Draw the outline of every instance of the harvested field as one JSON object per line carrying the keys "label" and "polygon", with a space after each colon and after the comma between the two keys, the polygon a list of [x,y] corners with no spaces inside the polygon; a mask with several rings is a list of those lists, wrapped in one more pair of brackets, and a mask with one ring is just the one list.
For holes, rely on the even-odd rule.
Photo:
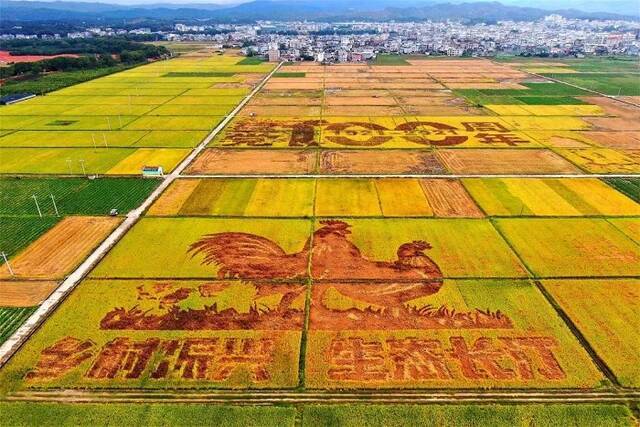
{"label": "harvested field", "polygon": [[485,216],[480,210],[459,181],[450,179],[421,179],[420,182],[435,216],[444,217],[460,217],[479,218]]}
{"label": "harvested field", "polygon": [[0,229],[3,231],[0,234],[0,250],[10,257],[31,243],[56,224],[60,219],[56,217],[46,217],[42,218],[21,216],[22,217],[4,216],[0,216]]}
{"label": "harvested field", "polygon": [[615,149],[637,149],[640,145],[640,131],[612,132],[606,132],[590,131],[588,132],[582,132],[583,135],[595,143],[603,147]]}
{"label": "harvested field", "polygon": [[284,83],[280,82],[278,78],[278,80],[271,80],[265,85],[265,89],[270,90],[318,90],[323,88],[323,84],[319,82],[306,82]]}
{"label": "harvested field", "polygon": [[382,151],[372,150],[327,150],[320,153],[319,168],[320,173],[327,174],[441,174],[447,173],[433,152],[406,150],[386,150]]}
{"label": "harvested field", "polygon": [[147,215],[156,216],[168,216],[177,215],[182,206],[190,196],[194,190],[199,184],[201,180],[195,179],[181,179],[175,181],[147,211]]}
{"label": "harvested field", "polygon": [[398,104],[406,106],[447,106],[466,105],[464,99],[445,94],[434,92],[431,93],[427,96],[421,96],[420,91],[411,95],[397,96],[396,97]]}
{"label": "harvested field", "polygon": [[297,150],[281,150],[275,151],[253,150],[207,149],[187,168],[187,174],[207,174],[211,175],[222,174],[302,174],[314,172],[316,164],[316,152],[312,150],[305,151]]}
{"label": "harvested field", "polygon": [[352,105],[328,105],[323,107],[323,111],[322,112],[323,116],[401,116],[405,115],[404,110],[399,106],[377,105],[379,106],[363,105],[365,106],[360,105],[356,106]]}
{"label": "harvested field", "polygon": [[61,278],[84,259],[107,235],[121,220],[117,218],[107,217],[94,217],[72,216],[64,219],[24,250],[16,255],[11,261],[11,266],[16,276],[11,275],[6,266],[0,267],[0,279],[18,278],[45,279],[54,279]]}
{"label": "harvested field", "polygon": [[583,120],[588,123],[593,130],[612,131],[636,131],[640,130],[640,121],[636,119],[609,117],[584,117]]}
{"label": "harvested field", "polygon": [[248,103],[245,109],[250,109],[256,106],[320,106],[322,103],[322,99],[318,97],[294,96],[256,96]]}
{"label": "harvested field", "polygon": [[41,304],[43,300],[47,298],[58,285],[56,281],[0,281],[0,307],[33,307]]}
{"label": "harvested field", "polygon": [[515,150],[505,149],[470,149],[465,150],[449,149],[441,149],[437,151],[438,158],[442,160],[447,169],[453,173],[466,174],[572,174],[579,173],[578,169],[570,163],[551,151],[542,149]]}
{"label": "harvested field", "polygon": [[239,114],[239,116],[256,116],[260,117],[279,116],[302,116],[319,117],[321,113],[321,108],[318,106],[311,106],[297,103],[293,105],[255,105],[245,106]]}
{"label": "harvested field", "polygon": [[397,104],[396,100],[392,97],[362,96],[325,96],[324,103],[329,106],[396,106]]}
{"label": "harvested field", "polygon": [[430,116],[453,116],[459,115],[461,116],[470,115],[476,116],[484,114],[483,110],[473,107],[461,105],[463,106],[422,105],[403,105],[402,107],[406,114]]}

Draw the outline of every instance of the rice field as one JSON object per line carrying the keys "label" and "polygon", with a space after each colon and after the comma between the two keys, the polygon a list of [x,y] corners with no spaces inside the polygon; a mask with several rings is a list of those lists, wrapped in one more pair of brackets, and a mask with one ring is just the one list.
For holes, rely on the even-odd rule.
{"label": "rice field", "polygon": [[[168,61],[160,61],[72,86],[17,104],[2,107],[2,129],[11,132],[0,137],[0,154],[3,159],[0,174],[47,174],[56,175],[107,174],[140,175],[142,167],[146,165],[162,166],[165,171],[171,171],[189,152],[184,148],[192,148],[206,136],[250,89],[256,74],[270,71],[272,64],[238,65],[242,58],[231,56],[213,56],[205,58],[189,55]],[[83,172],[79,161],[86,163]]]}
{"label": "rice field", "polygon": [[[543,62],[381,56],[373,63],[327,65],[305,62],[281,67],[142,214],[0,371],[0,398],[53,400],[70,393],[114,406],[117,399],[139,399],[122,411],[136,411],[157,398],[156,408],[190,408],[168,399],[243,399],[243,410],[275,402],[274,408],[296,408],[295,421],[274,416],[273,423],[312,425],[316,421],[393,423],[413,413],[416,420],[486,420],[489,425],[565,423],[630,425],[638,411],[632,404],[639,383],[636,318],[640,272],[639,109],[562,83],[533,79],[529,73],[592,79],[600,63],[572,61],[564,67]],[[7,243],[18,278],[0,268],[0,288],[8,282],[6,301],[38,304],[90,251],[118,221],[105,216],[113,205],[123,214],[139,205],[160,181],[135,179],[143,165],[162,165],[167,173],[183,160],[276,64],[202,50],[74,86],[9,108],[0,134],[1,174],[73,176],[0,178],[0,223],[16,224]],[[472,396],[470,405],[402,406],[456,391]],[[45,199],[53,193],[65,218],[57,219]],[[528,403],[535,395],[551,403],[538,406],[512,402],[511,393]],[[34,217],[33,195],[42,200],[44,218]],[[562,404],[568,395],[595,403]],[[368,404],[342,407],[347,398]],[[118,175],[87,180],[82,175]],[[30,281],[21,294],[18,284]]]}

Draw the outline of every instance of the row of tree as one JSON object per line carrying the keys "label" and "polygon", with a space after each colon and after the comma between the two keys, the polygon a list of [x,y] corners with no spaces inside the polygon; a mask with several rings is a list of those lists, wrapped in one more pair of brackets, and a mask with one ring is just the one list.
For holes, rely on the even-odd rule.
{"label": "row of tree", "polygon": [[[74,54],[80,54],[84,56],[74,57],[58,57],[32,62],[15,63],[7,67],[0,68],[0,78],[4,79],[18,76],[35,75],[47,72],[87,70],[114,66],[120,63],[130,65],[144,62],[150,59],[158,58],[170,53],[163,47],[117,39],[90,39],[90,43],[76,43],[76,39],[46,40],[35,40],[13,40],[8,43],[3,43],[3,48],[9,50],[13,55]],[[84,46],[87,50],[79,50],[79,46]]]}
{"label": "row of tree", "polygon": [[50,40],[48,39],[26,39],[6,40],[2,42],[2,49],[9,51],[14,55],[47,55],[70,54],[120,54],[124,52],[138,51],[143,53],[147,58],[152,57],[157,57],[167,52],[164,47],[134,42],[121,37],[115,38],[99,37],[97,38],[63,38]]}

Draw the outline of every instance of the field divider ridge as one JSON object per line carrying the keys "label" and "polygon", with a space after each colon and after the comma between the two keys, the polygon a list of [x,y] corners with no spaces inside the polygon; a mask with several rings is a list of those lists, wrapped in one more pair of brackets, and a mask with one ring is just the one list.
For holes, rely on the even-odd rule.
{"label": "field divider ridge", "polygon": [[640,174],[590,174],[586,173],[574,174],[414,174],[349,174],[266,174],[256,173],[254,174],[197,174],[181,175],[177,178],[198,179],[204,179],[217,178],[221,179],[268,178],[289,178],[293,179],[308,178],[324,178],[328,179],[335,178],[422,178],[445,179],[478,178],[561,178],[579,179],[598,178],[639,178]]}
{"label": "field divider ridge", "polygon": [[282,65],[281,61],[272,71],[263,78],[260,82],[191,152],[191,153],[168,174],[164,176],[161,183],[142,203],[139,207],[129,212],[124,219],[107,237],[56,289],[21,326],[0,347],[0,368],[4,365],[26,341],[82,280],[123,236],[135,225],[142,215],[151,205],[204,149],[209,143],[264,85],[278,70]]}

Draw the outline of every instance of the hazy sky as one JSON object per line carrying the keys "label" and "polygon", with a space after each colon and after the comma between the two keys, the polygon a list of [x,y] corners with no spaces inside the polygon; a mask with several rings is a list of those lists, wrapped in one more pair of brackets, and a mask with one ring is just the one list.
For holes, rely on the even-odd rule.
{"label": "hazy sky", "polygon": [[[535,2],[530,0],[496,0],[506,5],[530,7],[552,10],[573,8],[589,12],[602,11],[629,14],[638,14],[638,9],[640,4],[640,0],[536,0]],[[178,4],[192,4],[196,3],[203,4],[219,4],[224,5],[245,3],[254,0],[65,0],[68,1],[74,1],[95,2],[126,5],[167,3]],[[402,0],[398,3],[412,3],[417,5],[421,3],[456,3],[480,1],[497,1],[495,0]],[[26,0],[29,1],[57,1],[55,0]],[[312,2],[317,1],[321,4],[322,0],[305,0]],[[389,4],[393,5],[394,0],[389,0]],[[288,1],[306,1],[304,0],[285,0]]]}

